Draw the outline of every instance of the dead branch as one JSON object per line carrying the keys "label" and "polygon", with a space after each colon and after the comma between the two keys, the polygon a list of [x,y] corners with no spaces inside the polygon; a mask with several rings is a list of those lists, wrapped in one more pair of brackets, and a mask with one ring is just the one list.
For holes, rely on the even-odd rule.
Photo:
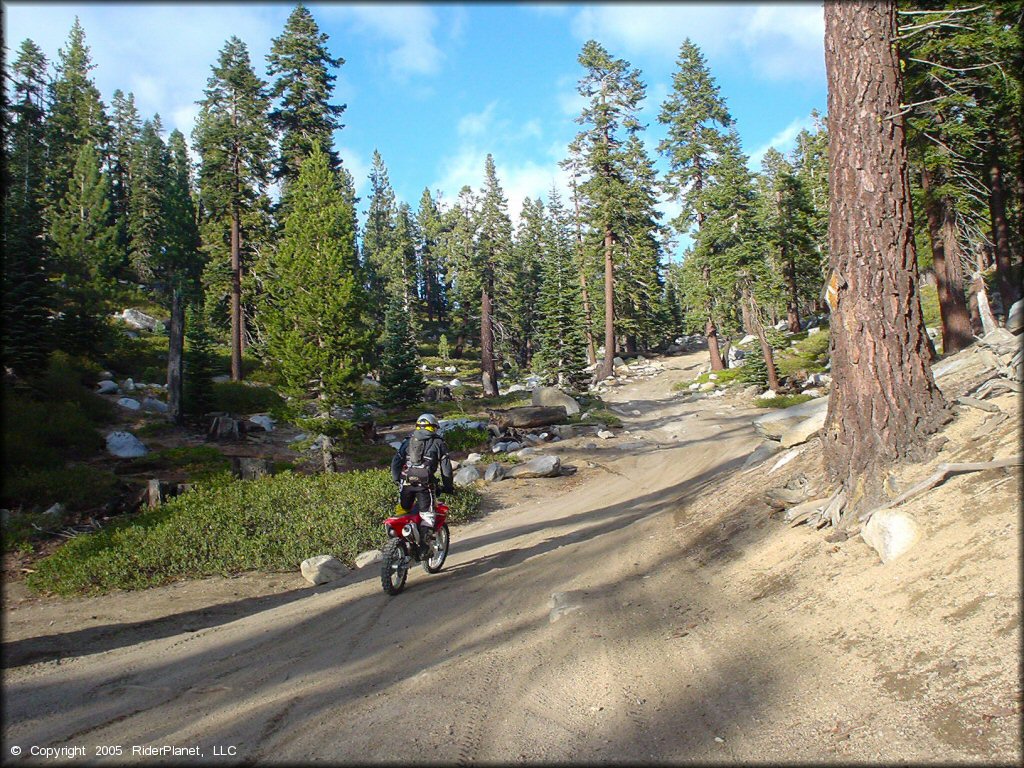
{"label": "dead branch", "polygon": [[861,520],[866,523],[874,513],[892,508],[933,488],[945,481],[950,475],[1016,466],[1020,466],[1024,461],[1024,456],[1017,456],[985,462],[967,463],[946,463],[939,465],[933,474],[893,500],[861,515]]}
{"label": "dead branch", "polygon": [[993,413],[997,413],[1001,410],[997,405],[990,403],[968,396],[958,396],[955,401],[962,405]]}

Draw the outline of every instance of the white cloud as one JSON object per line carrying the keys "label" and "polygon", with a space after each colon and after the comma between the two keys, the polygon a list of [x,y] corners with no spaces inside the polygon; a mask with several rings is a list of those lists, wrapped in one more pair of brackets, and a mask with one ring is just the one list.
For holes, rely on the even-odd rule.
{"label": "white cloud", "polygon": [[370,165],[369,161],[361,157],[353,150],[349,147],[345,146],[337,146],[336,150],[345,167],[352,176],[357,197],[363,195],[367,190],[369,184],[368,179],[370,169]]}
{"label": "white cloud", "polygon": [[496,100],[490,102],[481,112],[468,114],[462,117],[459,121],[457,129],[458,135],[462,137],[470,137],[486,135],[491,129],[494,123],[494,115],[498,103]]}
{"label": "white cloud", "polygon": [[108,107],[115,88],[134,93],[140,114],[144,120],[159,112],[168,131],[177,128],[190,137],[196,112],[195,102],[203,98],[203,90],[220,51],[232,34],[247,44],[254,69],[262,76],[265,71],[265,57],[273,37],[280,33],[289,8],[271,4],[246,6],[245,13],[236,13],[239,6],[196,4],[177,5],[143,4],[35,4],[5,3],[7,41],[15,52],[23,39],[30,38],[41,47],[52,65],[58,61],[58,50],[65,45],[75,16],[79,16],[95,67],[92,73]]}
{"label": "white cloud", "polygon": [[674,62],[683,39],[689,37],[710,58],[728,59],[741,57],[753,78],[773,80],[820,78],[823,72],[823,43],[824,27],[822,6],[818,3],[773,4],[760,6],[742,3],[629,4],[601,4],[585,7],[576,14],[571,24],[572,33],[580,40],[595,39],[602,41],[614,55],[626,57],[652,54]]}
{"label": "white cloud", "polygon": [[751,154],[747,164],[749,168],[756,170],[760,169],[761,162],[766,152],[773,147],[782,154],[786,154],[796,147],[796,139],[802,129],[813,130],[814,122],[810,116],[793,119],[789,124],[774,135],[765,143],[754,150]]}
{"label": "white cloud", "polygon": [[[445,57],[444,53],[434,40],[434,30],[439,23],[437,13],[430,6],[399,4],[378,4],[368,5],[327,4],[317,7],[317,13],[327,17],[351,21],[357,33],[370,33],[391,43],[394,47],[384,57],[393,75],[401,80],[414,75],[433,75],[439,72]],[[457,16],[453,29],[457,31],[461,22]]]}

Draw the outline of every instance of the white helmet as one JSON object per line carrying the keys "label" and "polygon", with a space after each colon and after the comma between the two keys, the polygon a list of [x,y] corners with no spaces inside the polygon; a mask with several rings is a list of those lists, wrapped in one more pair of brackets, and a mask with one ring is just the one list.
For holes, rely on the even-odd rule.
{"label": "white helmet", "polygon": [[425,413],[418,416],[416,423],[417,427],[427,427],[435,429],[439,429],[439,423],[436,417],[430,413]]}

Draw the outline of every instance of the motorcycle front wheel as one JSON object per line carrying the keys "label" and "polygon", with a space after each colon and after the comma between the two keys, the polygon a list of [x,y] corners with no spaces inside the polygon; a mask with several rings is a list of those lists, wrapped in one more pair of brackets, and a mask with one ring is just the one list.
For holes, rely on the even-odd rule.
{"label": "motorcycle front wheel", "polygon": [[408,574],[408,560],[404,548],[398,539],[390,539],[382,549],[381,583],[385,592],[390,595],[397,595],[404,589]]}
{"label": "motorcycle front wheel", "polygon": [[439,572],[443,566],[447,556],[449,547],[450,540],[449,531],[447,525],[444,525],[435,532],[435,550],[431,557],[423,561],[423,566],[425,571],[432,574]]}

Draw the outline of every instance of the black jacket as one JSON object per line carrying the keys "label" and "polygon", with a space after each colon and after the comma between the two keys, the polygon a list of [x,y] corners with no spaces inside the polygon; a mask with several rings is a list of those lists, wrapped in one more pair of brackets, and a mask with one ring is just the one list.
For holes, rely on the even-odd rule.
{"label": "black jacket", "polygon": [[401,482],[402,470],[406,461],[408,448],[410,440],[427,440],[423,455],[432,459],[435,467],[441,470],[442,492],[449,493],[453,490],[453,472],[447,448],[442,438],[433,431],[417,427],[409,438],[403,441],[392,460],[391,467],[391,473],[396,484]]}

